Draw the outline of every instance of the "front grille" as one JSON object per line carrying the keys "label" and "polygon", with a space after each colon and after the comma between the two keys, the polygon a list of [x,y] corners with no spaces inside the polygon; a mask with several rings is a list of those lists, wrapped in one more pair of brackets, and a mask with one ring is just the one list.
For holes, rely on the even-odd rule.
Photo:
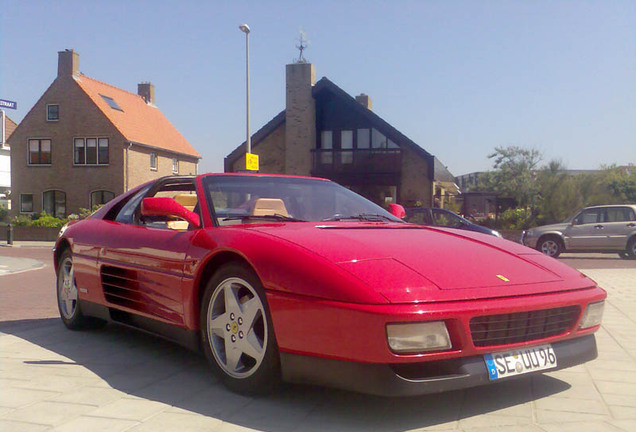
{"label": "front grille", "polygon": [[562,334],[575,325],[580,313],[580,306],[570,306],[558,308],[517,313],[484,316],[472,318],[469,323],[474,346],[479,347],[504,345],[532,341]]}

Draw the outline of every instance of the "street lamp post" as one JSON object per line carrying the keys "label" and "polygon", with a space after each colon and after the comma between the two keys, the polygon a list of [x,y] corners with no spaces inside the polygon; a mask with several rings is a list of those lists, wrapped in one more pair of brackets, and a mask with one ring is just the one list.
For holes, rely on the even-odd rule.
{"label": "street lamp post", "polygon": [[250,87],[249,64],[249,37],[250,29],[247,24],[243,24],[238,27],[246,36],[246,145],[247,149],[246,153],[251,155],[251,147],[250,124]]}

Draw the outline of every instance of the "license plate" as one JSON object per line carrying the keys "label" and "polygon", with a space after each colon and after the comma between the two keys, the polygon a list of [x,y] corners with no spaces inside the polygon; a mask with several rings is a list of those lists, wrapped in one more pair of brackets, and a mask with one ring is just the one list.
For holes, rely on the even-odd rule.
{"label": "license plate", "polygon": [[483,355],[488,371],[490,380],[495,380],[523,374],[536,371],[557,368],[557,359],[552,347],[549,345],[536,346],[512,351],[488,354]]}

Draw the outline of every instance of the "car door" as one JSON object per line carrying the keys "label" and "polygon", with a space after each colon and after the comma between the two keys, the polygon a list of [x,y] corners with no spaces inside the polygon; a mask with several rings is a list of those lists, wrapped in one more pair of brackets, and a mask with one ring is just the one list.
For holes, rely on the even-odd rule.
{"label": "car door", "polygon": [[581,250],[592,249],[603,249],[604,247],[606,234],[602,220],[604,216],[602,208],[592,208],[581,211],[578,215],[574,217],[572,223],[565,228],[564,233],[564,238],[567,249]]}
{"label": "car door", "polygon": [[628,238],[631,233],[636,232],[636,215],[631,207],[623,206],[613,206],[605,208],[605,218],[602,224],[604,233],[606,237],[606,248],[614,250],[626,250]]}
{"label": "car door", "polygon": [[140,206],[143,198],[154,196],[166,196],[184,194],[194,194],[194,183],[192,179],[183,180],[178,178],[172,178],[164,181],[132,198],[122,209],[114,221],[110,221],[105,228],[108,241],[101,249],[99,257],[100,274],[104,296],[107,303],[118,308],[176,324],[184,324],[184,316],[182,284],[186,255],[194,237],[199,231],[195,229],[170,228],[171,221],[141,217]]}

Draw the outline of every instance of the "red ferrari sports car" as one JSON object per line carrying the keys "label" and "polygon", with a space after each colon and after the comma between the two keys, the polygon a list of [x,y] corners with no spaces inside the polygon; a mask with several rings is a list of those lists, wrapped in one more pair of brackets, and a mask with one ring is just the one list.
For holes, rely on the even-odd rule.
{"label": "red ferrari sports car", "polygon": [[324,179],[251,174],[209,174],[192,177],[172,176],[147,183],[113,200],[85,220],[65,225],[54,248],[58,304],[63,323],[72,330],[113,322],[161,335],[192,348],[202,350],[223,383],[235,392],[252,393],[268,392],[282,381],[319,384],[361,392],[385,395],[410,395],[451,390],[504,380],[528,373],[560,369],[594,359],[597,354],[594,333],[599,328],[606,294],[596,283],[575,270],[532,249],[488,235],[406,223],[344,187]]}

